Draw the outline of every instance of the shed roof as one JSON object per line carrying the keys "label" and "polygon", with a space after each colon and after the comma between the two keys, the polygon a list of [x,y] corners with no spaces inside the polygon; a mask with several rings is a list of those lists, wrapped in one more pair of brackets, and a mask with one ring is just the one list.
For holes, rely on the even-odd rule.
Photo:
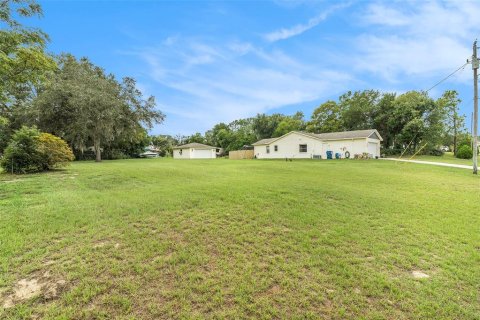
{"label": "shed roof", "polygon": [[322,133],[318,134],[305,132],[292,131],[282,136],[277,138],[263,139],[253,144],[254,145],[267,145],[286,136],[290,134],[295,133],[308,136],[320,140],[335,140],[354,139],[369,138],[378,139],[383,142],[383,140],[380,135],[376,129],[368,129],[366,130],[361,130],[349,131],[326,133]]}
{"label": "shed roof", "polygon": [[173,149],[186,149],[190,148],[195,149],[216,149],[216,147],[211,146],[199,143],[189,143],[187,144],[173,147]]}

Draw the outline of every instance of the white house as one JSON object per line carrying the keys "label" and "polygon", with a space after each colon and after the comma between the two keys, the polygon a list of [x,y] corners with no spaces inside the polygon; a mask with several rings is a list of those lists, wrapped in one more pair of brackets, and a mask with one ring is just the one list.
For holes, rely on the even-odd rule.
{"label": "white house", "polygon": [[197,143],[190,143],[184,145],[173,147],[173,157],[176,159],[209,159],[216,158],[216,148],[208,145]]}
{"label": "white house", "polygon": [[264,139],[253,144],[255,157],[259,159],[280,158],[318,158],[327,159],[327,150],[332,153],[334,158],[338,152],[341,158],[353,158],[355,154],[360,154],[367,153],[373,158],[380,157],[380,142],[384,141],[376,129],[363,130],[317,134],[294,131],[288,133],[278,138]]}

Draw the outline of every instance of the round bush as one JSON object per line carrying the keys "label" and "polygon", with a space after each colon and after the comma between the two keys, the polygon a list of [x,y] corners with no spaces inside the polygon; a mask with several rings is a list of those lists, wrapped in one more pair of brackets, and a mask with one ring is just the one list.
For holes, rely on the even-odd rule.
{"label": "round bush", "polygon": [[48,133],[41,133],[38,137],[38,149],[42,156],[42,165],[44,170],[48,170],[59,167],[65,166],[69,162],[74,160],[74,156],[72,151],[69,147],[65,141],[60,138]]}
{"label": "round bush", "polygon": [[471,159],[473,156],[472,148],[470,146],[466,145],[462,145],[458,150],[456,156],[457,158],[466,159]]}

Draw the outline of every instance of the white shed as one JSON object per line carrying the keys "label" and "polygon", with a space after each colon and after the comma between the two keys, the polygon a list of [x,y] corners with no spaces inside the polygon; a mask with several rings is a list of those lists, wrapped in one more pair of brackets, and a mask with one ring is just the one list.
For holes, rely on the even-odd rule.
{"label": "white shed", "polygon": [[173,155],[174,159],[211,159],[216,158],[216,148],[212,146],[207,145],[198,143],[190,143],[184,145],[173,147]]}
{"label": "white shed", "polygon": [[383,140],[377,130],[373,129],[363,130],[339,132],[317,134],[294,131],[288,133],[278,138],[264,139],[253,144],[255,157],[259,159],[286,158],[319,158],[326,159],[328,150],[333,153],[333,158],[338,153],[342,159],[348,157],[352,158],[357,154],[367,153],[373,158],[380,157],[380,144]]}

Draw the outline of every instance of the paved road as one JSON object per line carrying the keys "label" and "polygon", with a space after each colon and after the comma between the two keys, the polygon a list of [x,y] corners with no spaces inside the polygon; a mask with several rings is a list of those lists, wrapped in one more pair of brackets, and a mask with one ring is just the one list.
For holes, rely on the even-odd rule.
{"label": "paved road", "polygon": [[447,163],[435,162],[428,161],[412,160],[405,159],[389,158],[380,158],[383,160],[387,160],[405,162],[409,162],[413,163],[424,164],[442,166],[460,168],[473,170],[473,165],[464,165]]}

